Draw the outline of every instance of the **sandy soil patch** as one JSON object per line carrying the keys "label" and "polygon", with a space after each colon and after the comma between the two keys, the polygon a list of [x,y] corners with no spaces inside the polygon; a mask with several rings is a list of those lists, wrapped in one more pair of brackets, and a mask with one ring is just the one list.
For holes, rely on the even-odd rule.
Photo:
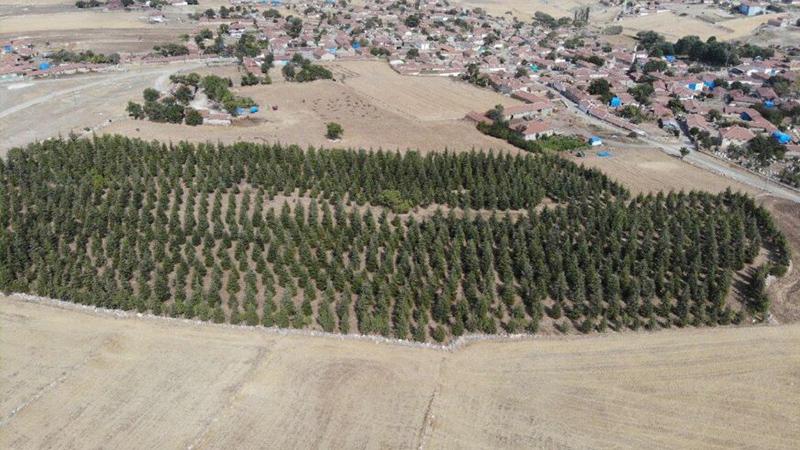
{"label": "sandy soil patch", "polygon": [[790,448],[800,439],[800,396],[796,376],[800,363],[800,326],[675,330],[665,332],[474,343],[453,352],[446,352],[324,337],[280,336],[265,331],[152,319],[120,318],[0,297],[0,339],[4,362],[0,367],[0,444],[5,448],[169,447],[388,448],[574,448],[729,447]]}

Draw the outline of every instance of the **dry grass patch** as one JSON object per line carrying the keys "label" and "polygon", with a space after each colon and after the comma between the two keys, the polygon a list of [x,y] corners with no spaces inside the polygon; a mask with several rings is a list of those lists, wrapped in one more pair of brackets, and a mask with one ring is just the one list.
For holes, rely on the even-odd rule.
{"label": "dry grass patch", "polygon": [[147,28],[151,25],[141,18],[141,13],[118,11],[111,12],[81,11],[74,12],[20,15],[0,17],[0,30],[4,33],[20,33],[55,30],[71,30],[94,29]]}
{"label": "dry grass patch", "polygon": [[613,179],[620,182],[634,193],[655,193],[661,191],[685,191],[696,190],[716,193],[721,192],[730,187],[732,190],[755,194],[759,191],[730,179],[717,175],[683,162],[679,159],[652,148],[619,148],[615,146],[609,149],[599,149],[611,151],[612,157],[603,158],[596,155],[597,149],[587,150],[585,158],[567,157],[579,164],[598,169]]}
{"label": "dry grass patch", "polygon": [[[455,81],[444,79],[402,77],[380,62],[341,65],[359,70],[360,75],[347,77],[343,82],[324,80],[307,83],[290,83],[284,81],[278,70],[271,70],[273,84],[236,88],[238,94],[253,98],[261,107],[261,112],[231,127],[203,126],[199,127],[128,120],[119,121],[106,126],[103,131],[147,139],[164,139],[167,135],[172,141],[185,140],[194,142],[217,141],[228,143],[239,141],[295,143],[302,146],[370,148],[396,150],[417,149],[424,151],[487,149],[502,149],[518,153],[515,148],[501,141],[485,136],[476,130],[474,124],[461,119],[471,109],[486,110],[498,103],[514,103],[511,99]],[[327,122],[337,122],[344,127],[344,136],[334,143],[325,137]],[[199,71],[230,77],[238,84],[242,73],[231,67]],[[136,91],[130,97],[138,101],[142,94]],[[428,103],[430,95],[439,100]]]}

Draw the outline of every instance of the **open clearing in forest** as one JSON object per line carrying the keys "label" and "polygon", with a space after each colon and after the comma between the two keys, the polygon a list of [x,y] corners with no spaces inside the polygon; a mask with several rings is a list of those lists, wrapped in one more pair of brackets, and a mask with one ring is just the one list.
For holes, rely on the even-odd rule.
{"label": "open clearing in forest", "polygon": [[282,336],[266,331],[87,312],[75,306],[54,306],[5,297],[0,298],[0,348],[4,349],[0,375],[0,444],[3,448],[176,447],[374,448],[607,447],[733,447],[792,448],[800,439],[800,391],[796,375],[800,369],[800,325],[683,330],[477,343],[449,352],[326,337]]}

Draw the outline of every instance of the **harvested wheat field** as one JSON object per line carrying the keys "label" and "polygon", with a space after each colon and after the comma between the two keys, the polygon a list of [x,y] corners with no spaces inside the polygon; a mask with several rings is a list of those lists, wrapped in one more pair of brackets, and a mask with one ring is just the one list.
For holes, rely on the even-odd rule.
{"label": "harvested wheat field", "polygon": [[523,103],[512,98],[500,95],[488,89],[480,89],[454,78],[437,76],[401,76],[395,72],[384,62],[372,61],[350,61],[326,65],[335,77],[377,106],[404,116],[410,119],[426,122],[444,120],[455,120],[463,118],[465,113],[473,110],[485,111],[499,104],[506,106],[517,105]]}
{"label": "harvested wheat field", "polygon": [[587,151],[585,158],[569,157],[569,159],[579,164],[599,169],[608,176],[624,185],[634,193],[655,193],[661,191],[700,190],[714,193],[721,192],[729,188],[754,195],[760,191],[733,180],[709,172],[686,163],[677,158],[648,147],[631,147],[627,148],[615,147],[610,149],[611,157],[599,157],[594,149]]}
{"label": "harvested wheat field", "polygon": [[655,31],[664,35],[669,39],[675,40],[687,35],[695,35],[703,39],[714,36],[721,40],[737,39],[750,36],[756,28],[765,23],[775,15],[773,14],[738,18],[711,23],[692,16],[685,16],[681,17],[671,11],[657,14],[652,14],[645,16],[628,16],[617,22],[625,28],[626,33],[635,34],[640,31]]}
{"label": "harvested wheat field", "polygon": [[[77,52],[88,50],[98,53],[112,54],[117,53],[131,53],[150,52],[155,44],[178,41],[180,35],[191,30],[184,24],[171,24],[170,27],[153,26],[146,28],[122,28],[114,29],[112,34],[107,29],[83,30],[79,31],[54,29],[25,33],[26,41],[31,42],[38,47],[53,51],[64,49]],[[0,28],[0,40],[13,39],[20,35],[16,33],[3,33]]]}
{"label": "harvested wheat field", "polygon": [[126,12],[121,11],[113,12],[82,11],[77,10],[71,12],[19,15],[0,17],[0,32],[5,33],[27,33],[40,31],[59,30],[104,29],[115,29],[146,28],[150,26],[140,13]]}
{"label": "harvested wheat field", "polygon": [[565,0],[561,1],[549,0],[459,0],[457,4],[473,8],[481,8],[490,14],[500,16],[509,12],[518,17],[525,19],[529,19],[538,11],[549,14],[555,17],[572,17],[574,10],[583,6],[591,6],[593,22],[610,20],[620,7],[609,7],[602,5],[598,2],[593,2],[585,0]]}
{"label": "harvested wheat field", "polygon": [[451,352],[360,340],[305,336],[281,336],[268,331],[91,312],[72,305],[28,302],[15,297],[0,298],[0,393],[0,445],[4,448],[143,448],[498,448],[586,448],[719,447],[796,448],[800,435],[800,380],[800,326],[703,329],[581,337],[549,338],[507,342],[474,342]]}
{"label": "harvested wheat field", "polygon": [[[477,131],[474,124],[463,119],[464,115],[471,110],[485,111],[499,103],[512,104],[516,101],[495,93],[443,78],[402,77],[381,62],[359,63],[338,63],[333,69],[338,81],[321,80],[309,83],[291,83],[284,81],[278,69],[270,73],[274,84],[236,88],[239,94],[253,98],[263,109],[251,118],[228,127],[208,126],[195,127],[125,119],[105,126],[102,132],[117,133],[149,140],[169,137],[172,141],[186,140],[194,142],[217,141],[228,143],[239,141],[294,143],[303,146],[369,148],[395,150],[417,149],[424,151],[487,149],[502,149],[514,152],[520,151],[502,141],[484,135]],[[343,126],[344,134],[341,140],[333,142],[324,137],[327,122],[337,122]],[[242,74],[230,67],[198,71],[204,74],[210,72],[239,81]],[[141,101],[141,91],[132,91],[126,100]]]}
{"label": "harvested wheat field", "polygon": [[638,32],[651,30],[662,34],[669,39],[677,39],[686,35],[694,35],[698,36],[702,39],[706,39],[710,36],[716,36],[720,39],[727,39],[726,35],[729,31],[717,25],[690,16],[680,17],[674,13],[670,11],[656,14],[652,14],[645,16],[627,16],[617,23],[622,26],[626,33],[635,34]]}

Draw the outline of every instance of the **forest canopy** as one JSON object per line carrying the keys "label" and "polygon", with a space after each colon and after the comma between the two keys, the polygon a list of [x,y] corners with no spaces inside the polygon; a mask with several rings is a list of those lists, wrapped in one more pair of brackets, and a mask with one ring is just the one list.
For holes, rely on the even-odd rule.
{"label": "forest canopy", "polygon": [[[118,136],[50,140],[11,150],[0,169],[0,291],[28,292],[85,304],[232,323],[313,329],[341,333],[355,332],[422,341],[446,341],[464,333],[537,332],[544,328],[561,332],[737,323],[747,317],[763,317],[770,305],[762,290],[765,271],[780,275],[789,263],[788,246],[767,212],[742,193],[676,193],[634,196],[599,172],[550,155],[516,155],[475,152],[458,153],[374,152],[243,143],[228,145],[147,142]],[[744,301],[728,301],[734,273],[747,271],[764,251],[769,257]]]}

